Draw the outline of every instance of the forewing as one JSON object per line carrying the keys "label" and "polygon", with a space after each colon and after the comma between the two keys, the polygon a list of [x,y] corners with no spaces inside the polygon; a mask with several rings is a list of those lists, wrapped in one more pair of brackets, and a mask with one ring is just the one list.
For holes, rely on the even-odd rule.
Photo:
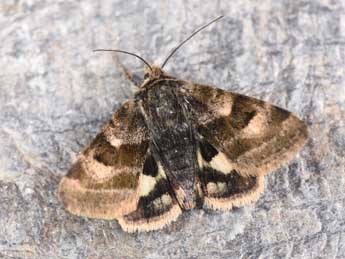
{"label": "forewing", "polygon": [[61,180],[59,188],[59,195],[60,199],[67,210],[74,214],[95,218],[110,219],[117,218],[135,209],[138,198],[136,192],[138,185],[139,176],[142,170],[149,143],[148,132],[143,119],[137,107],[132,101],[128,101],[119,109],[87,148],[83,151],[66,176]]}
{"label": "forewing", "polygon": [[204,85],[185,83],[181,85],[181,91],[186,101],[189,105],[195,127],[196,127],[199,141],[197,153],[199,168],[198,175],[205,206],[216,209],[230,209],[234,206],[239,206],[257,200],[264,187],[264,175],[277,168],[294,157],[307,139],[307,128],[306,124],[290,112],[256,99]]}
{"label": "forewing", "polygon": [[307,128],[306,124],[292,113],[263,101],[204,85],[192,84],[186,83],[181,88],[187,101],[190,103],[191,110],[198,132],[211,144],[226,156],[233,169],[243,176],[262,176],[277,168],[294,157],[306,141],[307,137]]}

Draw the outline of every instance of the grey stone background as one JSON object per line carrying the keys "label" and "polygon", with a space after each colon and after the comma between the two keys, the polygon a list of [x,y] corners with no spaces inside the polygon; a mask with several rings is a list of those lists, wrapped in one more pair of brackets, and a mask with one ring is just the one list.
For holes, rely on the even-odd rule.
{"label": "grey stone background", "polygon": [[[345,62],[345,4],[343,0],[185,1],[136,1],[1,0],[0,6],[0,258],[225,258],[345,258]],[[102,221],[73,216],[63,209],[56,196],[59,181],[83,147],[90,141],[121,103],[132,95],[132,88],[116,66],[110,53],[92,53],[95,48],[119,48],[136,52],[152,62],[161,63],[174,46],[197,28],[221,14],[226,17],[194,38],[172,58],[166,68],[168,72],[184,79],[218,86],[268,101],[294,112],[307,121],[310,128],[310,138],[306,146],[292,162],[266,178],[266,191],[257,203],[229,212],[213,212],[196,210],[184,213],[177,222],[162,231],[150,233],[128,234],[122,231],[116,221]],[[134,72],[142,74],[143,64],[130,56],[120,55],[121,60]]]}

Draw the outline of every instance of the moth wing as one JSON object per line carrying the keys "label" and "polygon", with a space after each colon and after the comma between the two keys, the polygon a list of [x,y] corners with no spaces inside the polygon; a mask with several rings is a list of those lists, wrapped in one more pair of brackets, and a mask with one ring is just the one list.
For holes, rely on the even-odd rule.
{"label": "moth wing", "polygon": [[184,98],[189,102],[200,139],[199,147],[197,156],[200,170],[199,174],[201,185],[205,198],[205,203],[207,207],[219,209],[229,209],[233,206],[241,205],[258,199],[259,195],[263,190],[263,176],[277,168],[294,157],[306,141],[308,133],[306,124],[290,112],[263,101],[204,85],[185,83],[181,88]]}
{"label": "moth wing", "polygon": [[239,171],[234,169],[229,160],[223,152],[219,151],[211,144],[200,135],[197,151],[197,157],[199,169],[197,176],[200,188],[198,190],[203,198],[205,206],[209,208],[227,210],[231,209],[235,206],[237,207],[257,200],[264,189],[264,176],[243,175]]}
{"label": "moth wing", "polygon": [[147,128],[139,111],[134,102],[128,101],[119,109],[87,148],[83,151],[66,176],[64,176],[59,185],[59,197],[66,209],[73,214],[94,218],[109,219],[119,218],[118,217],[135,209],[137,200],[136,191],[138,184],[139,176],[142,170],[146,153],[147,153],[149,140]]}
{"label": "moth wing", "polygon": [[184,84],[183,86],[185,99],[191,104],[193,117],[197,126],[197,130],[209,143],[216,147],[219,151],[224,153],[234,169],[239,171],[243,175],[262,176],[276,169],[294,157],[304,144],[308,135],[307,127],[305,123],[292,113],[266,102],[253,98],[219,89],[204,85],[192,84]]}
{"label": "moth wing", "polygon": [[182,211],[176,199],[165,172],[159,160],[155,158],[149,151],[146,156],[146,157],[142,172],[139,178],[139,184],[137,190],[138,201],[135,209],[129,213],[118,218],[119,223],[124,230],[128,232],[143,231],[150,231],[160,229],[169,223],[177,219],[177,218],[182,212]]}

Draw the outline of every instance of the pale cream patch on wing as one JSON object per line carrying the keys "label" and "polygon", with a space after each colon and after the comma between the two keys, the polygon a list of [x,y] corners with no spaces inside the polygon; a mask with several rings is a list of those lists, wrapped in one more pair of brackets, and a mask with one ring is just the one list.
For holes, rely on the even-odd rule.
{"label": "pale cream patch on wing", "polygon": [[225,182],[217,182],[218,189],[220,193],[225,193],[223,192],[227,191],[227,186]]}
{"label": "pale cream patch on wing", "polygon": [[157,178],[158,181],[160,178],[164,178],[164,179],[168,178],[166,176],[166,174],[161,163],[158,161],[157,162],[158,170],[158,174],[156,178]]}
{"label": "pale cream patch on wing", "polygon": [[162,201],[160,197],[158,198],[157,198],[152,202],[154,207],[157,208],[161,208],[162,206]]}
{"label": "pale cream patch on wing", "polygon": [[128,173],[132,174],[139,173],[141,169],[140,167],[136,167],[130,166],[132,167],[121,166],[117,167],[104,165],[104,164],[99,162],[95,159],[94,158],[94,150],[93,150],[91,151],[90,151],[88,156],[80,155],[79,159],[80,159],[87,175],[95,181],[95,183],[100,183],[108,180],[117,175],[124,173]]}
{"label": "pale cream patch on wing", "polygon": [[107,141],[113,146],[118,149],[123,143],[123,140],[115,137],[116,136],[107,136]]}
{"label": "pale cream patch on wing", "polygon": [[224,153],[220,152],[215,156],[214,156],[210,162],[209,161],[209,166],[212,168],[225,174],[230,174],[233,168],[229,160],[225,155]]}
{"label": "pale cream patch on wing", "polygon": [[266,129],[267,129],[269,125],[268,126],[267,116],[265,113],[261,112],[258,112],[245,128],[242,129],[240,133],[240,137],[258,137],[262,136],[266,133]]}
{"label": "pale cream patch on wing", "polygon": [[209,195],[215,194],[215,193],[219,194],[220,193],[225,193],[223,192],[227,191],[227,187],[226,183],[222,182],[216,182],[218,183],[213,182],[209,182],[207,185],[207,191]]}
{"label": "pale cream patch on wing", "polygon": [[223,116],[225,117],[230,115],[232,111],[232,100],[225,98],[224,99],[222,105],[217,106],[217,109],[215,111],[219,116]]}
{"label": "pale cream patch on wing", "polygon": [[156,198],[153,202],[154,207],[158,208],[165,207],[166,207],[172,204],[172,199],[170,195],[168,194],[164,194],[160,197]]}
{"label": "pale cream patch on wing", "polygon": [[233,167],[231,163],[224,153],[218,151],[218,154],[212,158],[213,159],[209,162],[205,161],[202,156],[201,153],[200,148],[198,148],[197,153],[197,159],[200,170],[201,169],[205,167],[209,167],[221,172],[225,174],[230,174],[233,169]]}
{"label": "pale cream patch on wing", "polygon": [[220,107],[216,110],[217,114],[221,115],[219,116],[223,116],[225,117],[230,115],[231,114],[231,110],[232,104],[228,102],[227,102],[221,107]]}
{"label": "pale cream patch on wing", "polygon": [[140,175],[139,184],[139,192],[140,196],[146,196],[153,190],[155,186],[157,181],[155,177],[150,176],[142,174]]}
{"label": "pale cream patch on wing", "polygon": [[207,162],[203,160],[200,150],[200,148],[198,148],[197,153],[197,161],[200,169],[202,169],[204,167],[204,163],[208,164],[207,163]]}
{"label": "pale cream patch on wing", "polygon": [[209,182],[207,185],[207,190],[208,194],[213,194],[218,192],[218,188],[216,183],[212,182]]}
{"label": "pale cream patch on wing", "polygon": [[163,204],[166,205],[170,205],[172,203],[172,199],[170,195],[166,194],[162,195],[161,199]]}
{"label": "pale cream patch on wing", "polygon": [[154,177],[147,175],[141,174],[139,180],[139,192],[140,196],[147,196],[154,188],[159,179],[164,178],[166,179],[166,175],[164,171],[163,167],[159,161],[157,161],[158,171],[158,173],[156,177]]}

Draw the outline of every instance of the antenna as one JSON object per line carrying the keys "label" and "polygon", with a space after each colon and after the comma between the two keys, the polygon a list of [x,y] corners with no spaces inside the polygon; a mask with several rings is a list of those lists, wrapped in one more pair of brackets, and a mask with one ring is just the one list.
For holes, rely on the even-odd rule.
{"label": "antenna", "polygon": [[221,15],[207,24],[203,26],[190,35],[190,36],[183,41],[176,47],[173,50],[165,60],[162,65],[161,68],[162,68],[166,65],[167,61],[171,58],[176,51],[189,40],[198,33],[210,25],[224,17],[225,16]]}
{"label": "antenna", "polygon": [[114,49],[96,49],[92,51],[97,52],[104,51],[113,52],[117,52],[131,55],[138,58],[139,59],[148,66],[151,71],[152,71],[152,67],[150,65],[145,59],[134,53],[126,51]]}

